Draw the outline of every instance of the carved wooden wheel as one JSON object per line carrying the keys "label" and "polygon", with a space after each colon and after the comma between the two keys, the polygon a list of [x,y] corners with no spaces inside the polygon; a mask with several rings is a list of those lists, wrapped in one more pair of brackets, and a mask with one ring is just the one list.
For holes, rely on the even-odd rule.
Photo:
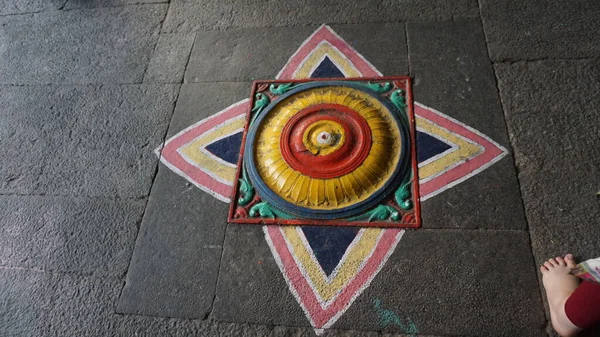
{"label": "carved wooden wheel", "polygon": [[[408,79],[392,81],[318,81],[295,83],[256,83],[254,102],[246,132],[240,176],[238,199],[234,201],[230,218],[233,222],[244,219],[264,223],[274,220],[281,224],[303,223],[322,220],[333,221],[337,224],[357,221],[378,222],[385,221],[387,225],[415,226],[417,219],[415,215],[415,169],[413,117],[409,114],[407,100]],[[329,224],[322,221],[318,224]]]}

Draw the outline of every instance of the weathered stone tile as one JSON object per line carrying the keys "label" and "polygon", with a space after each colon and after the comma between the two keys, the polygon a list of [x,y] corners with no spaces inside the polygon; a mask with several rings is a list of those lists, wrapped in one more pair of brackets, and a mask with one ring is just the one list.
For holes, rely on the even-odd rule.
{"label": "weathered stone tile", "polygon": [[125,287],[119,301],[118,312],[165,317],[200,318],[204,319],[211,310],[219,268],[228,205],[199,190],[163,166],[161,166],[151,194],[137,240],[133,257],[130,264]]}
{"label": "weathered stone tile", "polygon": [[112,7],[129,5],[157,3],[168,3],[170,0],[68,0],[64,7],[66,9],[91,8],[108,7]]}
{"label": "weathered stone tile", "polygon": [[223,256],[213,314],[217,320],[231,322],[244,322],[258,324],[295,326],[311,326],[301,308],[289,290],[264,237],[263,226],[230,224],[225,237]]}
{"label": "weathered stone tile", "polygon": [[[87,277],[70,274],[63,274],[36,272],[20,269],[0,269],[0,332],[7,336],[132,336],[167,336],[227,337],[231,336],[264,337],[296,337],[315,336],[314,330],[310,328],[259,325],[195,320],[114,314],[114,302],[118,296],[122,281],[118,278],[101,278]],[[407,335],[385,334],[374,332],[339,330],[326,330],[322,336],[328,337],[377,337],[408,337]]]}
{"label": "weathered stone tile", "polygon": [[0,196],[0,265],[5,266],[30,268],[56,272],[65,272],[84,273],[96,275],[121,275],[125,273],[130,260],[138,228],[137,224],[141,219],[145,204],[145,200],[112,200],[100,198],[85,198],[30,196]]}
{"label": "weathered stone tile", "polygon": [[236,27],[244,28],[253,27],[280,27],[285,30],[297,30],[298,26],[328,24],[343,24],[397,22],[420,20],[448,20],[456,18],[476,18],[479,14],[476,2],[465,0],[450,2],[438,0],[425,2],[417,0],[399,1],[381,1],[371,0],[355,3],[350,6],[345,2],[337,0],[324,2],[316,0],[301,1],[269,2],[263,0],[225,1],[206,1],[199,3],[191,1],[179,1],[173,1],[163,28],[165,32],[185,32],[219,28]]}
{"label": "weathered stone tile", "polygon": [[10,270],[3,267],[0,270],[0,334],[7,336],[43,336],[43,332],[49,321],[51,316],[53,287],[50,280],[51,276],[48,274],[23,270]]}
{"label": "weathered stone tile", "polygon": [[4,104],[4,113],[0,115],[0,135],[5,150],[0,154],[0,158],[4,164],[0,167],[0,194],[34,194],[135,197],[147,196],[157,162],[153,151],[162,141],[172,114],[179,85],[112,85],[107,86],[46,86],[0,87],[0,99]]}
{"label": "weathered stone tile", "polygon": [[144,78],[145,83],[151,82],[168,83],[182,83],[185,70],[190,54],[194,40],[195,34],[161,34],[158,43],[150,61],[149,65]]}
{"label": "weathered stone tile", "polygon": [[[128,273],[126,285],[119,301],[118,312],[167,317],[205,318],[212,308],[226,224],[228,205],[197,188],[165,166],[161,165],[153,186]],[[250,83],[214,83],[212,84],[183,84],[168,135],[170,137],[202,119],[249,95]]]}
{"label": "weathered stone tile", "polygon": [[534,251],[539,263],[548,258],[571,252],[584,259],[597,257],[600,252],[593,242],[597,235],[597,223],[600,216],[600,200],[597,195],[600,188],[600,151],[598,145],[600,141],[600,116],[597,78],[600,74],[600,63],[596,61],[545,61],[495,65],[502,100],[504,104],[507,123],[515,152],[524,203],[530,227]]}
{"label": "weathered stone tile", "polygon": [[236,81],[253,81],[253,80],[274,78],[294,52],[317,27],[300,27],[294,30],[283,30],[276,28],[259,28],[235,30],[198,32],[196,38],[185,75],[185,82]]}
{"label": "weathered stone tile", "polygon": [[600,75],[600,62],[596,61],[560,61],[522,62],[511,64],[497,64],[495,67],[512,143],[515,148],[515,156],[518,167],[523,170],[566,170],[570,169],[593,170],[600,170],[600,148],[598,144],[600,140],[600,115],[599,111],[600,99],[596,93],[599,87],[597,79]]}
{"label": "weathered stone tile", "polygon": [[169,127],[167,138],[168,139],[183,130],[205,118],[215,114],[229,106],[242,100],[250,97],[252,82],[240,82],[238,83],[190,83],[182,85],[173,117]]}
{"label": "weathered stone tile", "polygon": [[0,0],[0,15],[5,15],[27,13],[38,12],[48,10],[54,10],[59,9],[64,6],[67,0],[29,0],[25,1],[21,0]]}
{"label": "weathered stone tile", "polygon": [[231,17],[234,4],[230,0],[222,1],[211,0],[198,2],[196,1],[174,0],[170,4],[169,9],[162,28],[162,31],[166,33],[186,33],[210,29],[217,29],[227,27],[231,25]]}
{"label": "weathered stone tile", "polygon": [[[501,104],[498,96],[493,69],[487,55],[485,41],[480,23],[476,21],[457,22],[407,23],[411,73],[415,75],[414,86],[414,100],[441,112],[473,128],[506,148],[510,148]],[[456,186],[422,203],[423,226],[433,228],[482,228],[505,229],[526,229],[526,224],[512,157],[508,155],[490,167]]]}
{"label": "weathered stone tile", "polygon": [[378,70],[385,76],[403,76],[408,74],[408,60],[405,27],[404,23],[386,23],[382,24],[357,24],[333,25],[330,27],[355,49]]}
{"label": "weathered stone tile", "polygon": [[[313,33],[317,26],[298,27],[293,30],[285,30],[278,28],[257,28],[237,30],[198,32],[185,76],[185,82],[232,81],[251,81],[257,79],[265,79],[274,78],[301,44]],[[403,24],[368,24],[364,25],[337,25],[332,27],[341,37],[347,41],[362,54],[378,69],[385,75],[405,75],[407,71],[406,44]]]}
{"label": "weathered stone tile", "polygon": [[[334,329],[347,329],[406,333],[410,322],[414,323],[419,333],[430,334],[508,336],[519,334],[531,336],[544,336],[545,319],[535,274],[535,268],[529,246],[529,235],[523,231],[416,230],[407,232],[381,272],[333,326]],[[264,324],[298,326],[309,324],[289,290],[264,239],[262,230],[256,226],[238,226],[230,225],[226,237],[214,313],[218,320]],[[384,324],[383,310],[392,310],[403,326],[394,323]],[[516,309],[514,303],[524,304]],[[494,322],[494,324],[481,324],[481,322]]]}
{"label": "weathered stone tile", "polygon": [[600,184],[600,166],[598,145],[600,138],[598,106],[600,102],[597,96],[600,67],[597,61],[573,61],[553,61],[521,62],[509,64],[497,64],[495,68],[510,135],[515,151],[524,203],[530,228],[532,247],[538,266],[549,258],[572,252],[579,261],[599,256],[597,222],[600,215],[600,200],[597,195]]}
{"label": "weathered stone tile", "polygon": [[0,42],[0,57],[3,61],[0,65],[0,84],[36,84],[69,83],[79,84],[88,83],[138,83],[142,81],[144,73],[158,39],[158,33],[168,5],[158,4],[156,5],[130,6],[89,10],[50,11],[29,15],[9,16],[1,17],[2,35]]}
{"label": "weathered stone tile", "polygon": [[600,53],[600,46],[594,38],[600,27],[600,4],[596,1],[580,1],[575,4],[556,1],[481,0],[481,15],[485,30],[491,58],[495,61],[511,61],[528,59],[597,57]]}
{"label": "weathered stone tile", "polygon": [[[536,270],[530,250],[528,233],[523,231],[416,230],[406,233],[388,262],[373,282],[333,327],[375,330],[380,329],[402,332],[402,327],[393,321],[385,327],[386,317],[395,314],[406,328],[411,321],[420,333],[452,335],[505,336],[525,335],[530,336],[545,336],[544,329],[546,323],[536,277]],[[383,314],[389,309],[393,314]]]}

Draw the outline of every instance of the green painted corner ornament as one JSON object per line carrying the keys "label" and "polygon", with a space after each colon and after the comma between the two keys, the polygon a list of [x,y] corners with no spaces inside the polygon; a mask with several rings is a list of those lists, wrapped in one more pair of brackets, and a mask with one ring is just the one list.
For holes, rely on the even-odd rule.
{"label": "green painted corner ornament", "polygon": [[279,84],[279,85],[274,84],[270,84],[269,89],[272,94],[277,95],[282,95],[291,90],[295,87],[292,83],[287,83],[283,84]]}
{"label": "green painted corner ornament", "polygon": [[260,217],[272,219],[278,218],[287,219],[293,219],[294,217],[284,212],[282,212],[274,208],[266,202],[260,202],[250,208],[249,215],[252,217]]}
{"label": "green painted corner ornament", "polygon": [[243,177],[239,179],[239,190],[241,195],[240,196],[238,200],[239,204],[244,206],[250,203],[254,196],[254,189],[248,180],[246,171],[247,170],[243,169],[242,176]]}
{"label": "green painted corner ornament", "polygon": [[408,210],[412,209],[413,205],[412,201],[410,200],[411,194],[411,182],[409,179],[409,181],[402,185],[395,193],[395,200],[398,206],[404,210]]}
{"label": "green painted corner ornament", "polygon": [[400,218],[398,211],[394,208],[388,205],[379,205],[372,210],[358,216],[351,218],[351,220],[372,222],[373,221],[398,221]]}
{"label": "green painted corner ornament", "polygon": [[254,121],[268,105],[269,105],[270,101],[268,96],[262,93],[257,93],[255,96],[255,102],[251,111],[253,115],[252,119],[250,123],[253,123]]}
{"label": "green painted corner ornament", "polygon": [[386,82],[382,84],[380,83],[375,83],[369,82],[365,84],[366,87],[380,94],[390,91],[392,89],[392,85],[390,82]]}
{"label": "green painted corner ornament", "polygon": [[404,94],[404,90],[400,89],[393,91],[390,96],[390,100],[394,105],[397,108],[401,111],[404,112],[406,107],[407,107]]}

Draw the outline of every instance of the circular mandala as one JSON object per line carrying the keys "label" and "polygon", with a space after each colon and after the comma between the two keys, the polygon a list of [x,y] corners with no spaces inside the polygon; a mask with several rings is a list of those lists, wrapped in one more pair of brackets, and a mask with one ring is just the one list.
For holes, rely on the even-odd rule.
{"label": "circular mandala", "polygon": [[376,93],[356,83],[344,82],[314,82],[299,86],[275,100],[259,115],[249,128],[244,155],[244,163],[250,179],[263,199],[281,210],[297,216],[319,219],[330,219],[351,216],[377,204],[397,186],[408,165],[408,126],[405,120],[391,104]]}

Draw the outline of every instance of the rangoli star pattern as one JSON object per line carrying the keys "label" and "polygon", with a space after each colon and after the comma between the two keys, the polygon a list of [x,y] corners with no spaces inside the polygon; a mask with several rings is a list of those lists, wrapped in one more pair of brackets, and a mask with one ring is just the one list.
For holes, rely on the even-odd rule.
{"label": "rangoli star pattern", "polygon": [[[317,333],[333,325],[369,285],[395,249],[405,230],[397,229],[313,226],[290,227],[274,226],[263,226],[266,240],[291,292],[295,297]],[[217,113],[185,129],[165,142],[156,152],[162,163],[204,191],[225,202],[229,202],[232,194],[244,120],[251,103],[246,99],[232,105]],[[420,200],[424,201],[460,183],[484,170],[505,156],[507,152],[504,148],[476,130],[431,108],[415,102],[417,154],[420,192]],[[304,42],[278,74],[277,79],[331,78],[340,77],[374,77],[383,75],[330,28],[324,25],[319,28]]]}

